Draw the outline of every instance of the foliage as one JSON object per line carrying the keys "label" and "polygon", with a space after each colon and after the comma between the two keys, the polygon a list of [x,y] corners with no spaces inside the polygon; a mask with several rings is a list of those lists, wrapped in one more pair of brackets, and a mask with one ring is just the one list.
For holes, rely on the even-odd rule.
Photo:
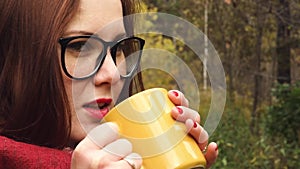
{"label": "foliage", "polygon": [[[221,121],[217,129],[210,139],[217,142],[219,147],[219,156],[216,162],[212,167],[212,169],[237,169],[235,168],[244,169],[250,169],[254,168],[269,169],[269,168],[276,169],[297,169],[300,165],[299,159],[300,155],[300,145],[296,143],[288,143],[288,140],[284,137],[276,137],[265,133],[265,120],[261,120],[259,127],[261,135],[254,135],[251,133],[249,128],[250,124],[249,118],[245,114],[245,108],[238,104],[233,105],[228,105]],[[267,113],[263,113],[260,119],[266,119]]]}
{"label": "foliage", "polygon": [[[233,98],[227,104],[220,123],[218,127],[210,138],[211,141],[216,141],[219,146],[219,156],[212,168],[233,169],[261,168],[284,169],[296,169],[300,167],[300,131],[300,86],[279,85],[270,92],[276,78],[275,74],[277,70],[276,45],[278,27],[276,18],[279,17],[290,25],[291,41],[294,60],[294,65],[299,66],[291,70],[295,75],[293,80],[299,79],[299,72],[300,40],[300,24],[299,20],[300,12],[300,0],[287,0],[290,4],[291,18],[281,17],[282,7],[279,0],[200,0],[144,0],[148,10],[163,12],[175,15],[187,20],[200,29],[204,29],[204,3],[208,1],[208,37],[218,52],[225,69],[229,96]],[[150,37],[149,43],[156,48],[161,47],[168,50],[172,53],[181,57],[184,62],[189,65],[196,77],[198,86],[202,86],[202,69],[203,65],[195,55],[185,45],[170,42],[168,37]],[[163,72],[155,71],[143,73],[147,86],[155,87],[159,85],[169,89],[177,88],[177,83]],[[256,134],[251,133],[253,116],[250,115],[253,111],[254,81],[256,76],[260,77],[258,88],[259,98],[257,107]],[[210,90],[201,91],[201,103],[199,110],[203,124],[207,115],[210,103]],[[260,66],[256,66],[258,62],[257,52],[261,48]],[[257,46],[258,37],[262,40],[261,46]],[[262,28],[262,35],[258,33],[259,28]],[[163,61],[167,64],[173,65],[168,61]],[[169,31],[179,31],[174,28]],[[186,94],[191,91],[182,91]],[[176,66],[172,71],[176,72]]]}
{"label": "foliage", "polygon": [[275,102],[268,110],[267,127],[269,134],[279,136],[285,137],[290,142],[299,142],[300,126],[300,83],[296,85],[280,84],[279,83],[273,91]]}

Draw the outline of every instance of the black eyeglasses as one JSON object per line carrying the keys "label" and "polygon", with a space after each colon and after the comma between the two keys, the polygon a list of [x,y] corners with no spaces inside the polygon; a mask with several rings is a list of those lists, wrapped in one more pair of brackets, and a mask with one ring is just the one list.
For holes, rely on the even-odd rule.
{"label": "black eyeglasses", "polygon": [[107,42],[103,40],[96,36],[83,35],[85,36],[76,36],[64,38],[60,38],[59,42],[61,46],[61,58],[62,66],[64,71],[67,76],[73,79],[80,80],[88,78],[96,74],[101,67],[105,59],[107,52],[108,47],[110,47],[110,53],[115,64],[120,74],[121,78],[131,77],[136,70],[140,61],[142,51],[145,41],[138,37],[128,37],[117,41]]}

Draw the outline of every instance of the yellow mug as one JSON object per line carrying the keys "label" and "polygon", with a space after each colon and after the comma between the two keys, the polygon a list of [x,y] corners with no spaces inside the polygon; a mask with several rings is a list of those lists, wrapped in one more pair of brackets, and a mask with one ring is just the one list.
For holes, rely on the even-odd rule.
{"label": "yellow mug", "polygon": [[202,153],[193,138],[187,134],[185,125],[184,124],[173,119],[170,114],[171,110],[175,105],[169,100],[166,90],[161,88],[152,88],[136,94],[123,101],[113,108],[103,119],[104,122],[115,122],[119,127],[119,132],[121,137],[129,140],[133,146],[133,151],[141,155],[143,159],[142,169],[156,169],[160,168],[167,169],[203,169],[206,165],[206,161]]}

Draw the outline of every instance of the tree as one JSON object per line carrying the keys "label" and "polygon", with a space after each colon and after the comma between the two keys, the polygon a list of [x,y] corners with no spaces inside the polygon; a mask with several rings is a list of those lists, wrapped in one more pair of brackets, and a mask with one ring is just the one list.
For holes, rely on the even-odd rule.
{"label": "tree", "polygon": [[277,60],[278,66],[277,77],[277,81],[282,84],[285,83],[291,84],[291,66],[290,62],[291,54],[291,45],[290,40],[291,42],[290,25],[291,18],[290,9],[290,4],[289,0],[279,0],[279,4],[277,8],[276,16],[277,24],[277,35],[276,46]]}
{"label": "tree", "polygon": [[[257,124],[258,116],[257,108],[259,107],[260,101],[260,99],[259,101],[261,90],[260,92],[261,84],[261,78],[262,80],[261,73],[261,65],[262,45],[263,33],[263,29],[265,21],[265,17],[266,13],[261,9],[260,5],[256,5],[256,40],[255,51],[256,59],[255,57],[256,62],[254,65],[254,69],[258,71],[258,73],[254,75],[254,84],[253,99],[253,103],[251,117],[251,122],[250,126],[251,132],[252,133],[258,134]],[[262,4],[261,0],[257,0],[257,4]]]}

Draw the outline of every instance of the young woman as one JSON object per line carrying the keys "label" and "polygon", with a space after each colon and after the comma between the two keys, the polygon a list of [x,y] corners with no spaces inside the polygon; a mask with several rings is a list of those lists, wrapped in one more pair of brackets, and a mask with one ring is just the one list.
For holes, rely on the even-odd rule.
{"label": "young woman", "polygon": [[[133,0],[1,0],[0,29],[0,114],[0,168],[125,168],[141,168],[142,160],[137,153],[132,152],[130,142],[121,138],[114,132],[109,132],[119,127],[110,123],[99,124],[99,120],[113,107],[124,84],[124,77],[136,69],[125,71],[119,63],[125,59],[124,54],[126,49],[135,44],[142,50],[143,39],[126,37],[126,29],[124,25],[110,31],[110,34],[97,34],[96,32],[112,21],[136,12],[138,2]],[[210,143],[207,147],[208,139],[207,134],[199,124],[200,120],[199,114],[188,108],[188,102],[181,92],[172,90],[168,95],[172,102],[178,106],[172,110],[172,116],[176,119],[180,119],[185,123],[191,134],[199,144],[201,151],[207,146],[205,157],[209,167],[217,157],[218,152],[216,143]],[[85,52],[90,59],[93,53],[87,48],[81,49],[82,43],[89,39],[99,46],[97,56],[102,53],[101,57],[96,57],[92,61],[97,66],[89,68],[84,64],[85,60],[75,63],[73,57]],[[119,156],[111,155],[98,146],[99,144],[105,147],[123,147]],[[139,91],[143,89],[139,73],[130,85]],[[87,132],[93,132],[102,133],[97,145],[87,136]],[[126,159],[132,157],[138,157],[130,164]]]}

